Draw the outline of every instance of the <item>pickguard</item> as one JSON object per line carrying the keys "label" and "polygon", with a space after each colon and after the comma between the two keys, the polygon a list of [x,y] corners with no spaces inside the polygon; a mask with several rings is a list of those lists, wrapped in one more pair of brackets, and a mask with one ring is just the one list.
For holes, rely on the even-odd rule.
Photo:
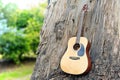
{"label": "pickguard", "polygon": [[81,47],[80,48],[78,52],[77,53],[78,56],[83,56],[85,52],[85,49],[83,44],[80,44]]}

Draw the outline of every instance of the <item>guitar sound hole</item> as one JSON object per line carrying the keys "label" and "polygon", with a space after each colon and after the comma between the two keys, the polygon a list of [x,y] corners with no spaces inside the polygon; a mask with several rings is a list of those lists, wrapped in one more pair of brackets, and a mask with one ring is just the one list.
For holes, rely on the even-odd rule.
{"label": "guitar sound hole", "polygon": [[76,43],[73,47],[74,50],[78,50],[80,48],[80,44],[78,43]]}

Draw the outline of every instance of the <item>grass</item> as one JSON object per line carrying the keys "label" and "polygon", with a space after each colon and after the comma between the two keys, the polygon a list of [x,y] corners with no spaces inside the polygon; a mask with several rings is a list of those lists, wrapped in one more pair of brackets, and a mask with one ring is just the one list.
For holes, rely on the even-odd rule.
{"label": "grass", "polygon": [[30,80],[30,75],[32,74],[33,70],[34,63],[29,63],[31,64],[23,65],[22,65],[17,68],[10,70],[9,71],[0,73],[0,80]]}

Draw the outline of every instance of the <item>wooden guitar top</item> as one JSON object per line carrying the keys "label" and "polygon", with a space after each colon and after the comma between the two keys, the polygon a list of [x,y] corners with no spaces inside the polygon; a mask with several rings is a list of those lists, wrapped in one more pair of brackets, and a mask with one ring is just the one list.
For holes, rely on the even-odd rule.
{"label": "wooden guitar top", "polygon": [[68,42],[68,46],[67,50],[63,56],[60,63],[60,66],[63,71],[70,74],[78,75],[86,73],[91,69],[91,63],[89,55],[88,51],[89,52],[90,45],[87,39],[88,38],[82,37],[80,37],[80,48],[78,50],[74,50],[73,46],[74,46],[76,39],[76,37],[71,37],[73,38],[70,38]]}

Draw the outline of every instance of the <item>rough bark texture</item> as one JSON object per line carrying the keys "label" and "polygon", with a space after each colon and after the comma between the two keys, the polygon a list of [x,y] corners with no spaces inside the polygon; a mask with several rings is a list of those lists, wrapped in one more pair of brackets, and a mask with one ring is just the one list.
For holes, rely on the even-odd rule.
{"label": "rough bark texture", "polygon": [[[41,35],[41,42],[38,49],[38,55],[35,66],[34,71],[31,77],[31,80],[120,80],[120,0],[56,0],[52,0],[47,9],[44,24],[42,28]],[[83,25],[83,31],[82,29],[83,36],[87,37],[91,43],[91,46],[90,53],[92,61],[92,69],[87,75],[81,76],[75,76],[67,74],[61,71],[60,66],[59,67],[60,60],[65,51],[67,47],[67,43],[69,38],[76,35],[78,27],[77,24],[79,22],[80,14],[81,9],[84,4],[84,3],[88,3],[89,7],[89,11],[85,14],[85,17]]]}

